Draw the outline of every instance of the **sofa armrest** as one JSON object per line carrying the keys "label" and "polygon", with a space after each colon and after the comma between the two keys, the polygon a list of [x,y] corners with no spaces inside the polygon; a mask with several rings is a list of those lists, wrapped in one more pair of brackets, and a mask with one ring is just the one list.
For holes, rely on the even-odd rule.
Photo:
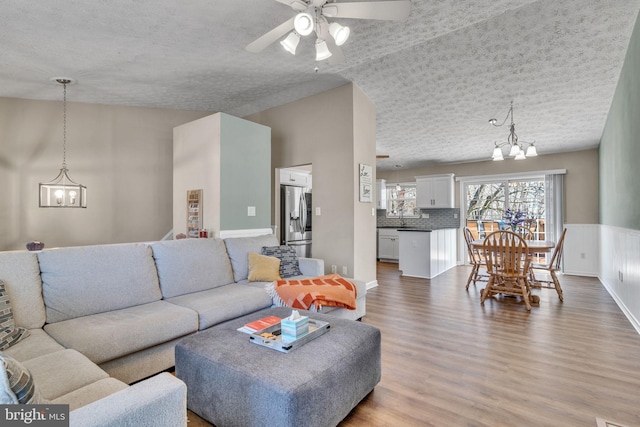
{"label": "sofa armrest", "polygon": [[135,384],[125,389],[70,412],[70,427],[122,427],[126,426],[147,427],[174,427],[187,425],[186,392],[186,385],[180,380],[168,373],[162,373],[148,379]]}
{"label": "sofa armrest", "polygon": [[324,275],[324,259],[308,258],[298,258],[300,271],[301,271],[302,275],[315,277]]}

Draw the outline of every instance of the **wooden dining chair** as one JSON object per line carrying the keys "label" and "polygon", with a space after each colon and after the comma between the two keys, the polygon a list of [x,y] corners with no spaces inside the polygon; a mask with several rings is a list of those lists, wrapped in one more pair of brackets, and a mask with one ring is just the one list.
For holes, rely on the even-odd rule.
{"label": "wooden dining chair", "polygon": [[[530,277],[532,282],[531,286],[536,287],[552,289],[555,289],[560,300],[563,301],[563,292],[560,283],[556,274],[561,268],[561,264],[564,239],[567,231],[566,227],[562,233],[561,237],[556,245],[552,256],[547,264],[538,264],[532,263],[530,267],[531,271]],[[535,275],[535,270],[545,270],[549,275],[551,279],[542,279]]]}
{"label": "wooden dining chair", "polygon": [[472,243],[474,239],[473,233],[469,227],[464,227],[463,232],[468,252],[469,260],[472,266],[472,270],[469,275],[466,285],[466,289],[468,290],[471,281],[475,286],[478,281],[488,281],[489,275],[485,272],[481,274],[481,269],[486,269],[486,264],[483,257],[476,248],[473,247]]}
{"label": "wooden dining chair", "polygon": [[498,294],[520,296],[524,301],[527,310],[531,310],[531,302],[539,301],[538,296],[531,295],[528,277],[531,258],[527,244],[521,236],[511,231],[498,231],[488,235],[485,239],[483,244],[488,272],[490,276],[486,288],[481,291],[481,304],[483,305],[486,298],[491,295]]}

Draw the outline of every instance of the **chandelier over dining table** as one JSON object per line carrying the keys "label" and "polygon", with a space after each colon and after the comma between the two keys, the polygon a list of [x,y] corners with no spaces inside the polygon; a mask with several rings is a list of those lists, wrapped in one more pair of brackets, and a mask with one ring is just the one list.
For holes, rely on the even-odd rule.
{"label": "chandelier over dining table", "polygon": [[[515,158],[515,160],[522,160],[531,157],[537,156],[537,151],[535,145],[535,141],[529,142],[519,141],[517,133],[515,131],[515,124],[513,118],[513,101],[511,101],[510,109],[502,123],[497,124],[497,119],[493,118],[489,120],[489,123],[497,127],[501,127],[510,119],[508,139],[501,143],[495,142],[495,146],[493,151],[492,160],[497,161],[504,160],[502,149],[505,146],[509,148],[509,156]],[[525,152],[523,145],[528,145]]]}

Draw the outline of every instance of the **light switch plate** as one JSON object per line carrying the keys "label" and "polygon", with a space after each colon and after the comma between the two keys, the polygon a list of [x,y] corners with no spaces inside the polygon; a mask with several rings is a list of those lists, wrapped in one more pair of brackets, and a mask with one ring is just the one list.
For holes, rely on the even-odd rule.
{"label": "light switch plate", "polygon": [[321,216],[321,209],[320,207],[316,207],[315,210],[315,215],[317,216]]}

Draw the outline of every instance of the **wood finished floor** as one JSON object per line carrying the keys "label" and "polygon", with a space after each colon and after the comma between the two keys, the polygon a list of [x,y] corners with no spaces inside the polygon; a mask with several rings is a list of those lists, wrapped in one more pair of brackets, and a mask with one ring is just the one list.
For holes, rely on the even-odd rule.
{"label": "wood finished floor", "polygon": [[[367,313],[363,321],[382,329],[382,380],[339,426],[488,426],[596,426],[596,417],[629,426],[640,426],[640,337],[597,279],[571,276],[560,276],[566,302],[561,303],[553,289],[535,289],[542,301],[528,313],[518,298],[500,297],[488,299],[483,307],[479,304],[481,284],[464,289],[470,267],[457,267],[432,280],[401,277],[396,264],[378,263],[377,277],[379,285],[367,293]],[[211,425],[190,414],[190,427]]]}

